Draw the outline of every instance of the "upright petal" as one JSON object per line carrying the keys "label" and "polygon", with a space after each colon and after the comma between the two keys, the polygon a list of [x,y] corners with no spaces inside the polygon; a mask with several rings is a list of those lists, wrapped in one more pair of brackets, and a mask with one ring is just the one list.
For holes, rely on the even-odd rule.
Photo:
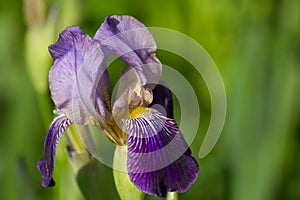
{"label": "upright petal", "polygon": [[146,193],[161,197],[166,197],[167,192],[184,192],[193,184],[197,177],[199,169],[197,162],[191,153],[190,149],[185,141],[174,120],[163,116],[157,111],[150,108],[137,108],[140,110],[131,112],[132,119],[123,120],[129,135],[128,140],[128,157],[127,166],[130,179],[139,189]]}
{"label": "upright petal", "polygon": [[[121,120],[121,118],[128,118],[129,116],[129,109],[140,105],[142,100],[140,96],[141,86],[142,88],[141,83],[137,73],[136,72],[132,67],[126,66],[123,70],[117,84],[117,91],[115,97],[115,101],[113,104],[112,114],[117,121]],[[119,113],[121,112],[122,114]],[[119,118],[118,120],[116,119]]]}
{"label": "upright petal", "polygon": [[[50,50],[56,59],[49,73],[49,81],[51,96],[58,110],[60,110],[64,113],[76,123],[81,124],[92,124],[98,121],[103,122],[110,117],[107,106],[108,99],[109,77],[106,68],[106,60],[98,42],[93,41],[89,36],[81,34],[78,28],[66,28],[61,35],[57,43],[51,46],[50,45]],[[74,29],[76,31],[69,31]]]}
{"label": "upright petal", "polygon": [[122,58],[128,65],[133,67],[138,73],[142,83],[144,85],[148,83],[157,83],[160,78],[161,74],[161,63],[157,58],[155,54],[156,50],[156,44],[151,34],[145,26],[140,22],[134,18],[130,16],[108,16],[95,34],[94,39],[98,40],[101,44],[114,53]]}
{"label": "upright petal", "polygon": [[62,135],[69,126],[71,125],[72,121],[64,115],[63,114],[55,118],[50,127],[47,134],[44,145],[44,157],[37,164],[38,171],[39,171],[43,179],[42,186],[45,187],[51,187],[55,185],[55,183],[52,177],[53,172],[54,170],[54,166],[56,154],[56,148],[57,150],[58,143]]}

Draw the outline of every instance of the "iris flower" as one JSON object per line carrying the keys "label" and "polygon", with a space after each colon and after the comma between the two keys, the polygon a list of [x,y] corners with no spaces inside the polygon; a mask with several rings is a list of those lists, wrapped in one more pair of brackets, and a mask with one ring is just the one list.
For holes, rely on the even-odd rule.
{"label": "iris flower", "polygon": [[[53,174],[57,145],[62,135],[71,124],[88,125],[96,126],[113,142],[117,145],[124,145],[128,146],[127,168],[130,179],[136,187],[145,193],[165,198],[167,192],[185,192],[194,182],[198,175],[198,165],[190,150],[173,117],[172,95],[168,87],[160,79],[162,66],[155,54],[156,50],[156,44],[148,29],[140,22],[131,16],[108,16],[95,34],[94,38],[90,38],[78,27],[68,27],[61,33],[57,42],[49,47],[49,50],[54,62],[49,72],[49,83],[51,96],[56,108],[57,116],[52,123],[47,133],[44,145],[44,157],[38,162],[37,167],[43,179],[42,187],[50,187],[55,185],[52,175]],[[110,83],[109,74],[107,70],[107,58],[112,54],[118,55],[126,64],[121,76],[115,102],[111,106],[109,93]]]}

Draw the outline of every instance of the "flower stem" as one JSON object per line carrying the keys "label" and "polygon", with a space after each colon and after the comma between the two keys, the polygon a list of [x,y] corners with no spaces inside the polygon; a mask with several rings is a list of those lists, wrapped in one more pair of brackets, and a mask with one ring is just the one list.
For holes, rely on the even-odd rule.
{"label": "flower stem", "polygon": [[176,192],[168,192],[166,200],[179,200],[178,195],[178,193]]}
{"label": "flower stem", "polygon": [[68,149],[67,147],[68,152],[69,160],[73,168],[76,173],[85,165],[89,162],[91,158],[89,153],[86,149],[79,136],[74,124],[70,126],[65,135],[67,141]]}
{"label": "flower stem", "polygon": [[122,146],[116,145],[114,156],[113,165],[113,176],[116,188],[121,199],[124,200],[132,199],[137,200],[143,200],[145,195],[144,193],[137,188],[136,187],[131,181],[128,174],[127,169],[127,165],[128,147],[126,146]]}

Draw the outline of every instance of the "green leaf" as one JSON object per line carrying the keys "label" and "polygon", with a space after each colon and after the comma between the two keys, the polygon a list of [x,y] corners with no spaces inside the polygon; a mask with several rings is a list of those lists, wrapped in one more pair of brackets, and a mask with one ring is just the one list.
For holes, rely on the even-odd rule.
{"label": "green leaf", "polygon": [[97,160],[96,159],[92,159],[89,163],[80,169],[77,175],[77,181],[80,188],[85,198],[89,200],[90,199],[99,199],[97,200],[105,199],[103,200],[112,199],[119,199],[115,190],[113,183],[112,174],[112,170],[108,167],[101,163]]}
{"label": "green leaf", "polygon": [[144,198],[144,193],[137,189],[134,185],[130,180],[127,171],[126,162],[127,164],[127,157],[128,151],[127,146],[118,146],[117,144],[114,155],[113,169],[113,173],[115,184],[116,187],[121,199],[124,200],[143,200]]}

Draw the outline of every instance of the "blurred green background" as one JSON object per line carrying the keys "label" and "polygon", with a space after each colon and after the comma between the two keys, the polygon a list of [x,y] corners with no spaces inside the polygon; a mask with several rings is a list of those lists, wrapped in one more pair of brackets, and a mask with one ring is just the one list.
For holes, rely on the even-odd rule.
{"label": "blurred green background", "polygon": [[[68,25],[78,25],[92,37],[107,15],[132,15],[148,26],[171,28],[184,33],[198,41],[208,52],[214,60],[222,74],[226,89],[228,103],[226,123],[221,137],[213,151],[203,159],[198,159],[201,171],[197,182],[184,194],[179,195],[180,199],[199,199],[262,200],[275,199],[295,200],[300,199],[300,108],[299,104],[300,88],[300,0],[277,0],[209,1],[185,0],[144,1],[130,0],[126,1],[116,0],[105,1],[91,0],[86,1],[80,0],[45,1],[41,0],[7,1],[1,0],[0,15],[0,106],[1,113],[0,126],[0,199],[84,199],[77,185],[74,173],[68,161],[64,137],[59,146],[54,176],[57,183],[56,187],[49,189],[41,188],[41,178],[36,169],[36,163],[43,155],[43,143],[47,129],[53,117],[52,111],[53,107],[47,87],[47,74],[52,62],[47,47],[57,39],[59,33]],[[201,76],[191,75],[192,71],[184,60],[163,51],[158,51],[158,56],[162,62],[174,67],[187,77],[197,91],[203,91],[198,94],[201,112],[201,122],[198,136],[192,146],[193,153],[197,155],[200,143],[208,126],[210,115],[210,101],[208,92]],[[90,193],[88,199],[119,199],[112,184],[112,176],[109,169],[104,168],[93,173],[93,170],[85,171],[87,177],[92,176],[91,180],[85,184],[84,188],[99,188],[98,193]]]}

